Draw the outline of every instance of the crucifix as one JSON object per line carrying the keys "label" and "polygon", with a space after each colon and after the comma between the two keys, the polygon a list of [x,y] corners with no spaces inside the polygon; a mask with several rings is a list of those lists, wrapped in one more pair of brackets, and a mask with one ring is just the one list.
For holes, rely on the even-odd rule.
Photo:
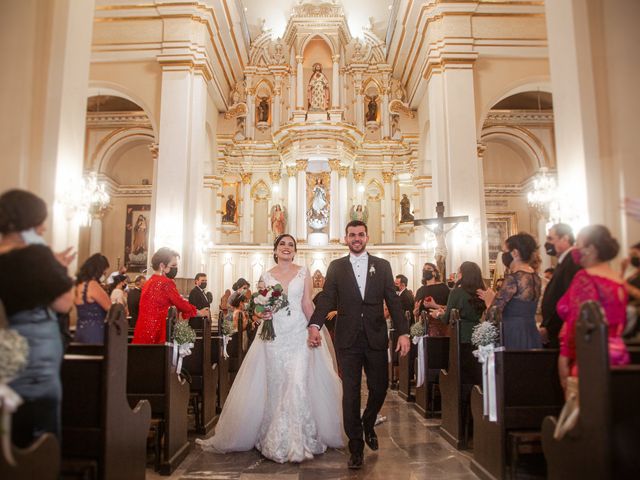
{"label": "crucifix", "polygon": [[[460,223],[469,222],[469,216],[458,216],[444,217],[444,210],[445,212],[444,202],[437,202],[436,207],[436,211],[437,217],[428,219],[418,219],[414,220],[414,226],[425,226],[434,234],[436,239],[435,259],[442,278],[446,283],[446,260],[448,252],[446,247],[445,236]],[[444,225],[450,225],[448,228]]]}

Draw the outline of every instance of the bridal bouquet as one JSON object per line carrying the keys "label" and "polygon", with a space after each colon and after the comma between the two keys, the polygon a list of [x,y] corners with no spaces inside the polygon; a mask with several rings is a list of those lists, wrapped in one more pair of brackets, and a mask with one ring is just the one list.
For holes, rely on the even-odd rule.
{"label": "bridal bouquet", "polygon": [[[257,314],[262,314],[269,311],[273,314],[280,310],[286,308],[289,315],[291,313],[288,309],[289,303],[286,295],[281,284],[277,284],[272,286],[267,286],[262,282],[258,282],[258,291],[252,295],[251,302],[253,306],[253,311]],[[260,337],[263,341],[273,341],[276,337],[272,318],[264,319]]]}

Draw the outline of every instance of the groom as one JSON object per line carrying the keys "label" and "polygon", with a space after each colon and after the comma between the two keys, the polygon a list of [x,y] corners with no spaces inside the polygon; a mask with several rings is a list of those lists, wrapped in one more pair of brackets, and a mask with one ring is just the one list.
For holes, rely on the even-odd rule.
{"label": "groom", "polygon": [[[329,312],[337,310],[337,318],[335,330],[335,345],[337,359],[342,376],[343,392],[343,418],[344,428],[349,440],[350,458],[348,468],[359,469],[363,465],[364,440],[372,450],[378,450],[378,440],[374,430],[375,421],[384,401],[388,384],[388,358],[387,349],[389,343],[382,302],[386,301],[395,329],[399,336],[397,349],[404,357],[410,349],[407,323],[402,314],[399,298],[396,293],[390,264],[386,260],[370,255],[366,252],[368,233],[366,224],[358,219],[347,223],[345,240],[350,250],[350,255],[331,262],[328,268],[323,290],[319,295],[317,305],[308,327],[308,342],[311,347],[319,347],[321,340],[319,332]],[[367,378],[368,398],[364,414],[360,417],[361,397],[361,380],[363,367]]]}

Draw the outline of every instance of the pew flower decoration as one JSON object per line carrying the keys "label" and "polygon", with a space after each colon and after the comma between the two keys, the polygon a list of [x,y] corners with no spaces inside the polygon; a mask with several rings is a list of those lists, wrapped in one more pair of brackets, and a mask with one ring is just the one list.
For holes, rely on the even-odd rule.
{"label": "pew flower decoration", "polygon": [[225,317],[222,323],[221,327],[223,346],[223,357],[228,360],[229,356],[227,349],[228,343],[231,341],[232,337],[237,331],[237,330],[233,321],[233,313],[229,312]]}
{"label": "pew flower decoration", "polygon": [[489,417],[490,421],[497,421],[497,400],[496,387],[495,364],[495,352],[503,349],[494,347],[499,341],[499,334],[497,326],[493,323],[488,321],[484,321],[474,327],[471,338],[472,344],[478,348],[472,352],[482,365],[483,383],[483,414]]}
{"label": "pew flower decoration", "polygon": [[498,330],[496,326],[491,322],[485,321],[480,323],[473,328],[471,340],[472,344],[477,347],[484,346],[493,346],[497,343],[499,339]]}
{"label": "pew flower decoration", "polygon": [[424,322],[421,320],[412,325],[410,329],[410,333],[411,337],[417,338],[422,337],[426,335],[426,330]]}
{"label": "pew flower decoration", "polygon": [[182,364],[184,357],[191,355],[191,350],[194,346],[196,339],[196,334],[194,330],[187,321],[177,321],[174,327],[173,340],[173,365],[176,366],[176,373],[179,375],[181,371]]}
{"label": "pew flower decoration", "polygon": [[[258,283],[258,291],[253,294],[251,299],[253,306],[253,311],[257,314],[263,314],[267,312],[273,314],[281,310],[286,309],[288,315],[290,315],[289,302],[281,284],[277,284],[272,286],[267,286],[262,281]],[[273,341],[276,337],[273,322],[273,317],[263,320],[260,334],[260,338],[264,341]]]}
{"label": "pew flower decoration", "polygon": [[[418,354],[416,382],[416,386],[419,387],[424,384],[425,376],[425,371],[424,367],[425,363],[425,355],[424,342],[421,340],[427,335],[426,326],[426,319],[424,315],[422,315],[419,321],[415,322],[410,328],[410,334],[414,345],[417,345],[418,349]],[[406,315],[410,320],[410,314],[406,311]]]}
{"label": "pew flower decoration", "polygon": [[22,398],[12,389],[7,384],[17,376],[26,366],[28,362],[29,347],[26,339],[16,331],[5,328],[1,328],[0,333],[0,434],[3,453],[9,464],[15,465],[15,461],[13,457],[11,445],[11,416],[23,402]]}

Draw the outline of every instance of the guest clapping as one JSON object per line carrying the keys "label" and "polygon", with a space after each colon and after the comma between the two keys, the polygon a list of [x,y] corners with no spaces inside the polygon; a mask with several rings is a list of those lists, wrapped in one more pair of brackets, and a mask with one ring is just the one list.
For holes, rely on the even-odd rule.
{"label": "guest clapping", "polygon": [[101,286],[100,281],[105,278],[110,263],[104,255],[97,253],[87,259],[81,266],[76,276],[75,303],[78,317],[74,341],[79,343],[92,344],[104,344],[104,324],[107,313],[112,303],[109,296]]}

